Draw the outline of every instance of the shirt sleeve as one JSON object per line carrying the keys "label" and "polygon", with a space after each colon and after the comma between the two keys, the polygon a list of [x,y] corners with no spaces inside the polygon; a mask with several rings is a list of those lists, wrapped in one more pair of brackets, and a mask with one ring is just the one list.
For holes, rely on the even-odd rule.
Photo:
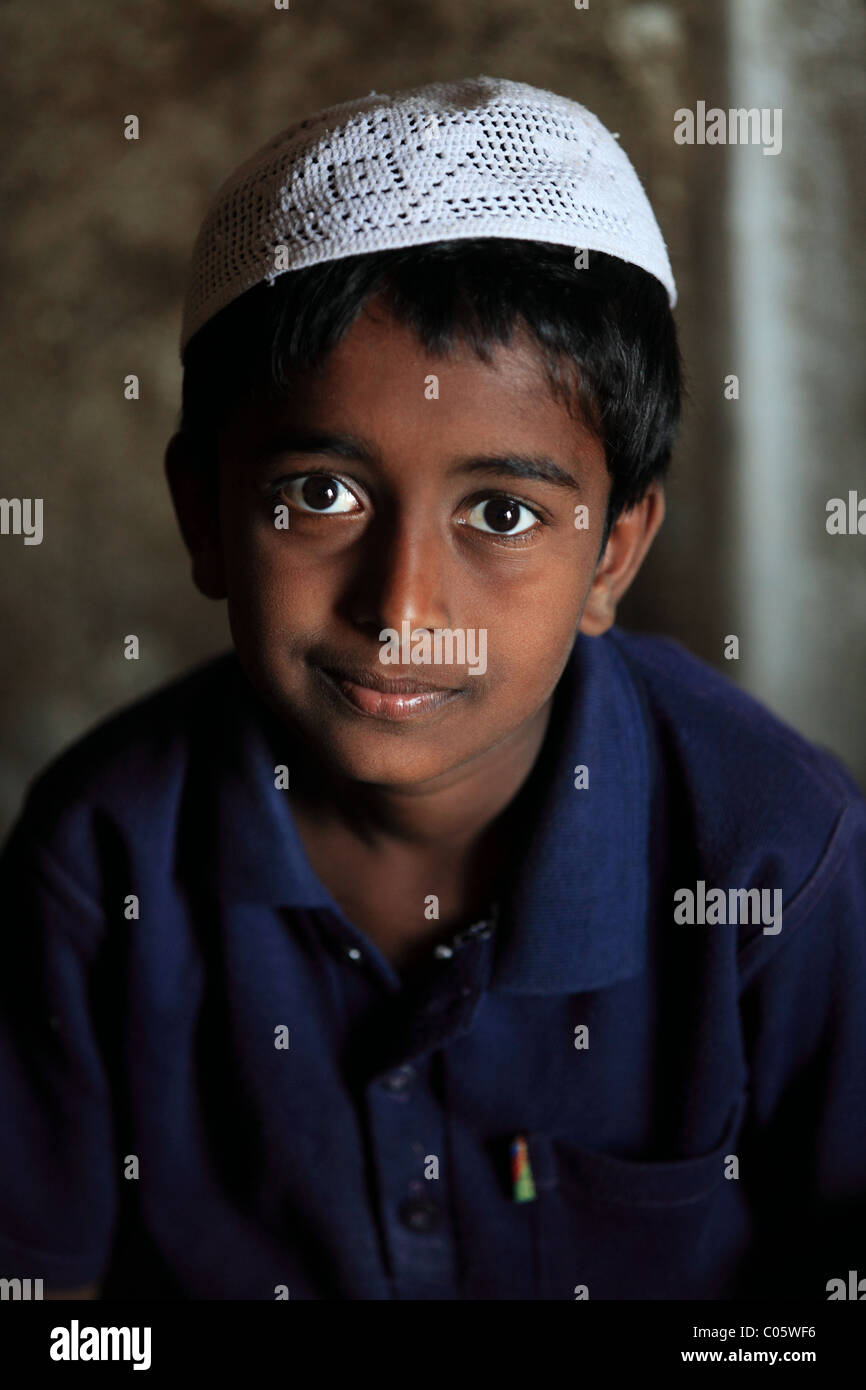
{"label": "shirt sleeve", "polygon": [[105,925],[98,907],[50,853],[32,837],[23,814],[0,855],[0,1213],[0,1276],[43,1280],[44,1290],[63,1290],[100,1280],[107,1267],[116,1215],[117,1181],[109,1084],[93,1018],[91,977]]}
{"label": "shirt sleeve", "polygon": [[756,940],[743,961],[747,982],[741,997],[751,1096],[747,1131],[742,1135],[740,1176],[750,1192],[759,1233],[757,1257],[751,1262],[743,1297],[827,1298],[830,1279],[847,1280],[851,1269],[866,1275],[866,804],[859,798],[846,806],[816,871],[783,913],[781,934]]}

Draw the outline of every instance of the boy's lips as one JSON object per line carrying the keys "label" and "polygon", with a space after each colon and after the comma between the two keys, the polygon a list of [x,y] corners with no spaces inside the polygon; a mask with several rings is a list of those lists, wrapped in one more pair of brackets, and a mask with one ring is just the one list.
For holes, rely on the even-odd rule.
{"label": "boy's lips", "polygon": [[318,666],[319,670],[330,684],[358,711],[364,714],[387,719],[407,719],[434,711],[462,694],[463,687],[443,686],[419,679],[413,675],[389,677],[378,671],[367,668],[354,668],[330,666]]}

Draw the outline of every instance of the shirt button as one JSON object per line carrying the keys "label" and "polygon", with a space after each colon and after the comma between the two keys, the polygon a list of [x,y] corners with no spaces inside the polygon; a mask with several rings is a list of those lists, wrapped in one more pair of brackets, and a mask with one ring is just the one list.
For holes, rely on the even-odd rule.
{"label": "shirt button", "polygon": [[449,945],[439,944],[434,949],[434,956],[438,959],[449,959],[453,957],[454,951]]}
{"label": "shirt button", "polygon": [[401,1222],[411,1230],[419,1232],[428,1232],[434,1229],[438,1225],[439,1217],[438,1207],[427,1198],[405,1200],[399,1208],[398,1212]]}
{"label": "shirt button", "polygon": [[402,1094],[408,1089],[415,1075],[415,1070],[410,1064],[400,1068],[384,1078],[382,1084],[391,1094]]}
{"label": "shirt button", "polygon": [[360,949],[354,946],[346,948],[345,953],[348,958],[354,962],[358,962],[362,960],[362,953]]}

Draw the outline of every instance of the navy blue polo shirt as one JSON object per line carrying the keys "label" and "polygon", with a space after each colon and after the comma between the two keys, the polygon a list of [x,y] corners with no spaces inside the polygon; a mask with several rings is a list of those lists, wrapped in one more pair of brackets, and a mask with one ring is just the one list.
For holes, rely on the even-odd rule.
{"label": "navy blue polo shirt", "polygon": [[37,779],[0,860],[2,910],[0,1013],[0,1276],[42,1278],[49,1289],[101,1281],[106,1296],[217,1299],[644,1299],[826,1296],[826,1281],[866,1269],[866,803],[844,770],[675,643],[614,631],[601,638],[579,637],[557,690],[548,735],[525,790],[525,853],[484,917],[401,976],[347,917],[311,869],[292,818],[291,792],[275,788],[280,733],[230,653],[105,722]]}

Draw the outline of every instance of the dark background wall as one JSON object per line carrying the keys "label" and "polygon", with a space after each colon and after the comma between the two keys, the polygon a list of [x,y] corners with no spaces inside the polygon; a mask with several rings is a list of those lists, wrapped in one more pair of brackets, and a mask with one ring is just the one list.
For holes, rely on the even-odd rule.
{"label": "dark background wall", "polygon": [[[286,12],[263,0],[192,0],[134,5],[77,0],[50,6],[7,0],[0,17],[6,77],[0,107],[6,142],[2,259],[9,296],[5,325],[0,496],[44,498],[44,541],[37,547],[0,535],[0,639],[5,677],[0,705],[0,829],[12,818],[30,775],[95,720],[228,644],[224,611],[194,592],[162,477],[162,452],[177,419],[180,379],[177,345],[186,262],[205,204],[228,170],[293,118],[353,96],[481,73],[527,81],[582,101],[620,136],[648,190],[668,243],[681,298],[677,313],[691,396],[671,484],[666,525],[622,614],[623,623],[671,634],[753,691],[810,737],[836,750],[866,785],[866,730],[862,716],[866,652],[866,537],[827,535],[826,499],[866,486],[859,363],[863,310],[863,20],[855,0],[671,0],[667,4],[596,0],[580,11],[568,0],[395,0],[363,7],[354,0],[294,0]],[[756,147],[678,146],[673,139],[675,109],[717,105],[784,108],[783,151],[768,158]],[[741,636],[740,662],[722,657],[726,634]],[[141,660],[124,660],[123,637],[140,636]],[[140,376],[141,400],[124,400],[123,378]],[[123,139],[124,116],[140,118],[140,140]],[[727,373],[740,377],[740,400],[723,398]]]}

